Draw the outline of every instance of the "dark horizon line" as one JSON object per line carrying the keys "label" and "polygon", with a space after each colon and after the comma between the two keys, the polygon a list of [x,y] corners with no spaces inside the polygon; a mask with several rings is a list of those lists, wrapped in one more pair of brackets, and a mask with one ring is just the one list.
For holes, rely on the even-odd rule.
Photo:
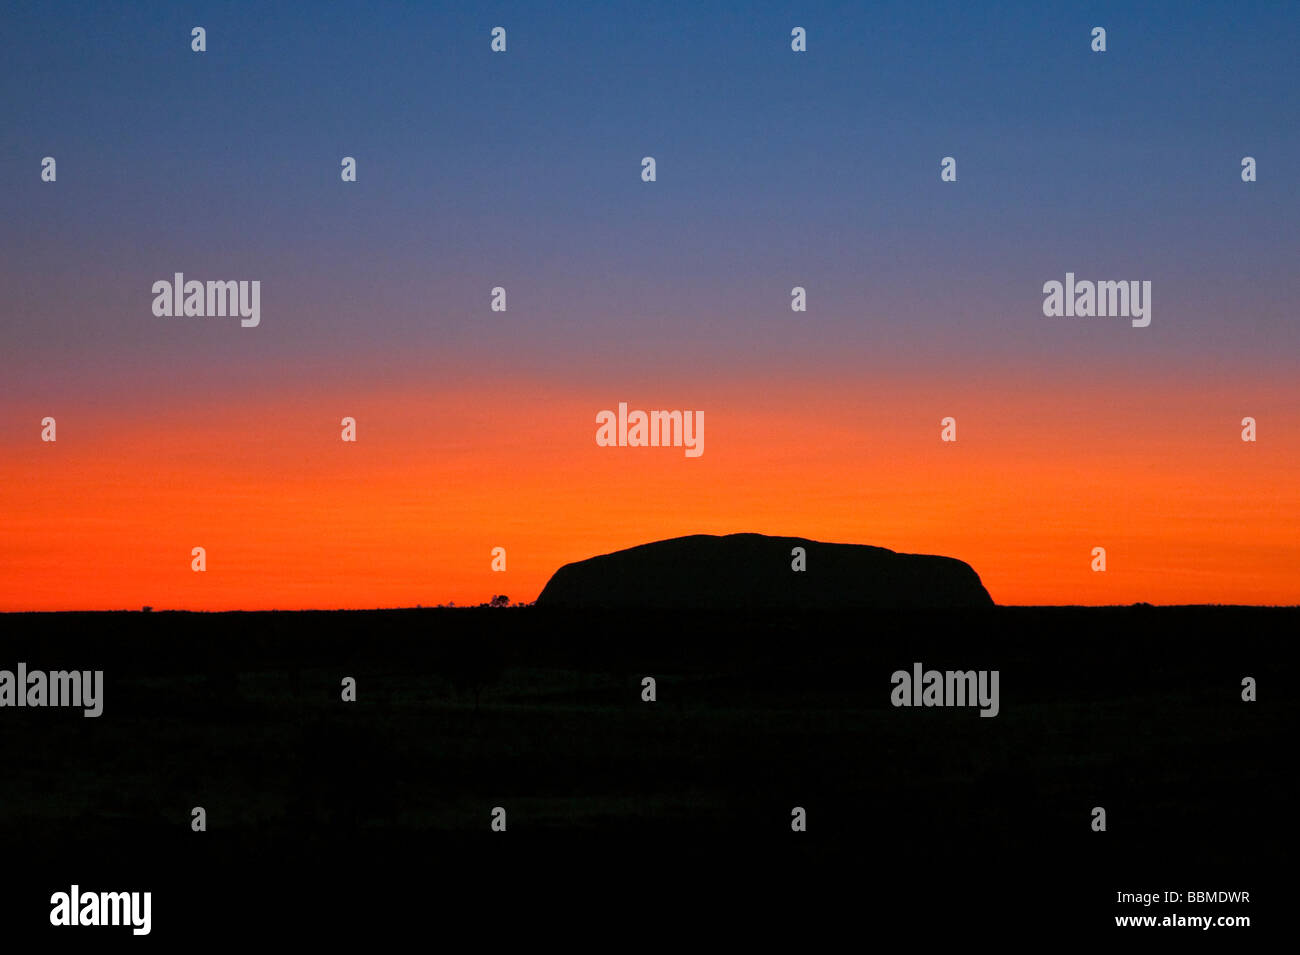
{"label": "dark horizon line", "polygon": [[646,607],[637,608],[591,606],[573,607],[537,607],[535,601],[496,608],[487,603],[456,605],[425,605],[361,608],[322,608],[208,610],[141,608],[0,611],[0,617],[27,616],[66,616],[80,614],[134,613],[139,614],[202,614],[207,615],[281,613],[383,613],[479,610],[534,610],[547,613],[610,611],[662,612],[708,614],[759,612],[839,613],[890,612],[922,613],[931,612],[986,612],[992,610],[1068,610],[1163,609],[1218,609],[1293,610],[1300,609],[1300,604],[1254,604],[1208,603],[1158,604],[1146,602],[1122,604],[996,604],[986,607],[842,607],[838,608],[810,607],[767,608],[759,607],[716,608]]}

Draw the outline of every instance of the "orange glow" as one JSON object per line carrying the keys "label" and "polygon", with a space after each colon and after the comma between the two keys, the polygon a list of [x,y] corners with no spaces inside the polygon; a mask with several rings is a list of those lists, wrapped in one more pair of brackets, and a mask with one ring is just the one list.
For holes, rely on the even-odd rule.
{"label": "orange glow", "polygon": [[[804,382],[727,383],[624,392],[540,383],[388,390],[342,405],[326,391],[258,394],[231,406],[174,406],[147,418],[104,411],[89,419],[60,416],[57,444],[40,443],[36,419],[22,434],[6,431],[0,449],[0,610],[361,608],[484,602],[497,593],[531,601],[561,564],[643,542],[693,533],[763,532],[955,556],[973,565],[998,604],[1300,603],[1300,511],[1296,469],[1300,442],[1271,427],[1267,400],[1240,411],[1232,398],[1165,388],[1120,403],[1113,388],[1054,388],[1042,381],[985,393],[898,380],[848,391]],[[594,414],[622,400],[634,407],[703,409],[706,452],[692,460],[678,448],[598,448]],[[1248,413],[1261,421],[1258,444],[1240,441],[1240,418]],[[938,422],[949,413],[958,420],[958,443],[940,443]],[[341,442],[339,421],[345,414],[358,418],[358,443]],[[191,572],[191,547],[207,548],[208,572]],[[1090,571],[1092,547],[1107,548],[1108,572]],[[490,551],[507,548],[508,571],[491,572]]]}

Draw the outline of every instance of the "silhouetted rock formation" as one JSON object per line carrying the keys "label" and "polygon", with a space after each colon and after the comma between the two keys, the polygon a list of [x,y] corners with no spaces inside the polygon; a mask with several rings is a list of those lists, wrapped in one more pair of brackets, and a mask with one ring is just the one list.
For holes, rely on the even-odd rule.
{"label": "silhouetted rock formation", "polygon": [[[595,607],[696,609],[799,608],[822,609],[878,608],[984,607],[994,605],[974,569],[960,560],[939,556],[900,554],[884,548],[863,545],[824,543],[805,539],[744,533],[724,536],[696,535],[651,543],[565,565],[552,576],[536,602],[539,607]],[[792,549],[800,546],[806,550],[806,571],[792,570]]]}

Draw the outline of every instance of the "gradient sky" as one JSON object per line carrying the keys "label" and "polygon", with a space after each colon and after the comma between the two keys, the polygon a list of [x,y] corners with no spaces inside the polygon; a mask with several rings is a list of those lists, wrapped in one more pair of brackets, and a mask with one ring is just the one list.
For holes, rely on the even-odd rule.
{"label": "gradient sky", "polygon": [[[560,564],[644,541],[697,532],[759,531],[946,554],[971,562],[998,603],[1300,603],[1300,131],[1300,9],[1294,3],[700,4],[279,4],[9,4],[0,40],[0,609],[368,607],[533,598]],[[705,411],[705,454],[595,446],[595,413],[618,405]],[[1041,286],[1070,270],[1081,278],[1151,280],[1153,323],[1043,317]],[[263,322],[153,316],[151,285],[178,270],[195,279],[260,279]],[[489,29],[507,27],[509,52],[490,53]],[[958,418],[958,443],[938,441],[942,416]],[[343,415],[359,419],[358,443],[338,440]],[[940,158],[957,157],[958,183],[939,182]],[[790,312],[791,286],[808,288],[809,312]],[[343,155],[357,157],[359,182],[339,181]],[[509,312],[488,310],[494,285],[508,288]],[[192,26],[208,29],[208,53],[190,52]],[[1259,182],[1240,182],[1243,155],[1258,159]],[[43,416],[57,417],[58,443],[39,441]],[[1107,547],[1108,572],[1089,570],[1091,547]],[[808,53],[789,51],[794,25],[808,29]],[[1244,415],[1259,420],[1257,444],[1239,440]],[[208,548],[208,573],[189,570],[194,545]],[[639,180],[643,155],[657,157],[658,182]],[[492,547],[507,547],[508,572],[490,572]],[[1108,53],[1088,49],[1095,25],[1108,29]],[[38,178],[45,155],[58,159],[57,184]]]}

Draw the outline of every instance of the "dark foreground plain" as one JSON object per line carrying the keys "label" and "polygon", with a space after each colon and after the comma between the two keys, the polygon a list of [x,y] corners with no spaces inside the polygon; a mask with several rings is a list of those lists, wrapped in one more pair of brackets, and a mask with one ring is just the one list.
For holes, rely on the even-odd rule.
{"label": "dark foreground plain", "polygon": [[[936,930],[988,940],[1044,931],[1043,939],[1152,930],[1114,928],[1115,914],[1249,914],[1254,933],[1285,915],[1294,843],[1297,609],[1132,607],[842,613],[609,613],[529,608],[267,613],[84,613],[0,615],[0,668],[104,670],[104,715],[88,720],[77,710],[0,708],[0,844],[4,849],[0,918],[7,932],[75,932],[77,942],[132,941],[128,929],[49,929],[50,894],[77,883],[87,890],[152,890],[154,939],[356,934],[378,940],[400,930],[433,940],[466,929],[485,946],[509,938],[560,939],[595,933],[614,948],[634,938],[676,946],[697,918],[734,941],[757,934],[900,930],[920,941]],[[973,708],[893,708],[890,675],[919,661],[928,669],[998,669],[1001,712],[986,719]],[[1250,904],[1146,907],[1116,904],[1116,892],[1250,890]],[[806,809],[808,832],[791,832],[791,809]],[[207,810],[207,832],[190,831],[194,806]],[[641,701],[644,676],[657,679],[657,702]],[[1258,681],[1258,702],[1241,701],[1245,676]],[[341,701],[342,678],[356,679],[357,702]],[[1106,808],[1107,832],[1091,831],[1094,806]],[[491,811],[506,809],[507,832],[490,831]]]}

